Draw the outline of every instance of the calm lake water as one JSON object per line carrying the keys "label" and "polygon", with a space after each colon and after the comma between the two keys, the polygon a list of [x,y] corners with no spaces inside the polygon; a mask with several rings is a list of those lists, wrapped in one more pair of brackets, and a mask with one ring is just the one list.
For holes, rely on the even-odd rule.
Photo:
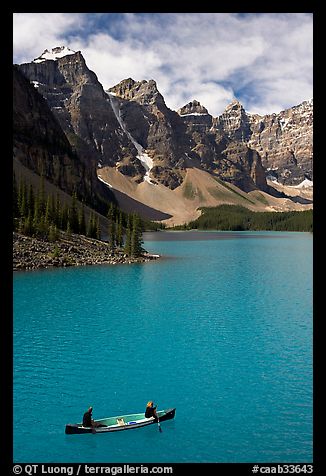
{"label": "calm lake water", "polygon": [[[144,234],[144,246],[148,251],[162,255],[160,260],[143,264],[100,266],[14,273],[14,462],[256,462],[312,462],[312,273],[313,237],[307,233],[252,232],[162,232]],[[92,404],[95,418],[143,411],[150,398],[161,408],[176,407],[176,419],[161,423],[162,433],[153,425],[135,430],[95,435],[64,435],[65,424],[80,422],[86,409]]]}

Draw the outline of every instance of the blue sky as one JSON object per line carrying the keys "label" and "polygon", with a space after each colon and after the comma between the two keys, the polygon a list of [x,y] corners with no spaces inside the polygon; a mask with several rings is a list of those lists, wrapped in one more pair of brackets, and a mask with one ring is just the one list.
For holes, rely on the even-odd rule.
{"label": "blue sky", "polygon": [[223,13],[14,13],[13,18],[14,63],[29,62],[38,56],[47,48],[64,45],[76,51],[81,51],[89,68],[94,71],[105,90],[124,79],[132,76],[133,80],[154,79],[168,106],[175,110],[194,99],[199,100],[214,117],[221,114],[228,103],[237,98],[248,112],[262,114],[273,113],[298,104],[313,97],[313,16],[307,13],[263,13],[251,14]]}

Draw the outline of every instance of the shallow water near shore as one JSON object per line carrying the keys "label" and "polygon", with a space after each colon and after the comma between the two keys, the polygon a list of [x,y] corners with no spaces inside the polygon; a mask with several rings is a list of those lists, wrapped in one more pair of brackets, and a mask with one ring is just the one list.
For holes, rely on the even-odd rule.
{"label": "shallow water near shore", "polygon": [[[195,232],[144,233],[144,248],[163,257],[150,263],[93,266],[14,273],[14,462],[230,462],[312,462],[312,234],[272,232]],[[94,419],[142,411],[150,398],[161,408],[176,407],[176,419],[161,423],[162,434],[155,425],[135,430],[93,435],[64,435],[65,424],[80,422],[84,411],[92,404]]]}

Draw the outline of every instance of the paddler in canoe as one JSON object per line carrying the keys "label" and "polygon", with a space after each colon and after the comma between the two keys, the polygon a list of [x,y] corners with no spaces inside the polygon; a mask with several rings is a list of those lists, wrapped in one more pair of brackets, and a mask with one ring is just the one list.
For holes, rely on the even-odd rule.
{"label": "paddler in canoe", "polygon": [[149,401],[146,406],[145,415],[146,418],[154,417],[155,421],[156,420],[158,419],[156,411],[156,405],[155,407],[153,401]]}
{"label": "paddler in canoe", "polygon": [[93,406],[90,406],[83,416],[83,426],[85,427],[89,427],[93,428],[105,426],[97,422],[96,423],[92,417]]}

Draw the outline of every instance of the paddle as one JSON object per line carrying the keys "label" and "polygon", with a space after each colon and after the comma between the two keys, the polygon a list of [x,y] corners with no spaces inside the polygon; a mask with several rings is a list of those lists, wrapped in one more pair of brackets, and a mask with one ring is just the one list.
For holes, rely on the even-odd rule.
{"label": "paddle", "polygon": [[157,422],[158,422],[159,433],[160,432],[162,432],[162,429],[159,421],[159,417]]}
{"label": "paddle", "polygon": [[[157,417],[157,421],[159,432],[162,432],[162,429],[160,424],[158,414]],[[157,408],[156,406],[156,410],[157,412]]]}

